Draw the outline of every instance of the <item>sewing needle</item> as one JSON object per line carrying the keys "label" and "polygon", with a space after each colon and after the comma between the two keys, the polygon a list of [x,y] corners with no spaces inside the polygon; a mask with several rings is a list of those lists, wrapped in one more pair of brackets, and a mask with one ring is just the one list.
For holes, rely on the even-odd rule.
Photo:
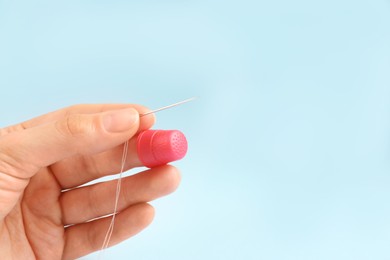
{"label": "sewing needle", "polygon": [[196,99],[196,97],[192,97],[192,98],[187,99],[170,105],[166,106],[150,111],[143,114],[140,114],[140,118],[141,117],[152,114],[156,113],[160,111],[168,109],[182,104],[192,101]]}

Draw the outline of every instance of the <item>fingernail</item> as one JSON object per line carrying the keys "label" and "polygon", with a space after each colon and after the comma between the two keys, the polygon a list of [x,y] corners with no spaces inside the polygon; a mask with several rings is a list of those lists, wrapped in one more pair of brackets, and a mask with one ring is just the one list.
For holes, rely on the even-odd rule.
{"label": "fingernail", "polygon": [[109,132],[123,132],[128,130],[132,128],[139,118],[139,114],[138,113],[135,109],[131,108],[126,108],[128,109],[124,109],[107,112],[103,117],[103,124],[105,129]]}

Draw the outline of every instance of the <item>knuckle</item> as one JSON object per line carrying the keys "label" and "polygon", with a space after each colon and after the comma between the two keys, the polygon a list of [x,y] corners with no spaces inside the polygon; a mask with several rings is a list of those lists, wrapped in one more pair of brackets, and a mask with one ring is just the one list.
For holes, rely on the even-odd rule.
{"label": "knuckle", "polygon": [[86,248],[87,248],[92,251],[99,249],[100,241],[99,242],[100,237],[97,232],[96,229],[92,228],[87,231],[86,240]]}
{"label": "knuckle", "polygon": [[82,105],[73,105],[66,107],[64,110],[64,116],[67,117],[75,113],[74,112],[74,111],[78,111],[81,106]]}
{"label": "knuckle", "polygon": [[0,136],[3,136],[9,132],[8,129],[9,128],[0,128]]}
{"label": "knuckle", "polygon": [[86,118],[80,115],[69,115],[63,120],[57,122],[56,126],[58,131],[65,136],[69,137],[81,137],[92,133],[96,131],[96,129],[95,124]]}
{"label": "knuckle", "polygon": [[101,208],[99,204],[96,199],[97,198],[99,198],[100,193],[97,185],[92,185],[90,191],[87,195],[87,201],[86,199],[87,206],[89,210],[89,216],[86,216],[85,220],[88,220],[93,217],[102,215],[101,214]]}
{"label": "knuckle", "polygon": [[20,151],[16,152],[14,148],[6,145],[2,145],[0,151],[0,171],[1,173],[12,177],[18,179],[27,179],[31,177],[39,168],[33,164],[27,162],[26,160],[17,159],[25,157]]}
{"label": "knuckle", "polygon": [[21,123],[19,124],[14,125],[10,126],[9,126],[5,128],[0,129],[0,136],[5,136],[3,135],[9,134],[15,132],[21,131],[26,129],[25,123]]}

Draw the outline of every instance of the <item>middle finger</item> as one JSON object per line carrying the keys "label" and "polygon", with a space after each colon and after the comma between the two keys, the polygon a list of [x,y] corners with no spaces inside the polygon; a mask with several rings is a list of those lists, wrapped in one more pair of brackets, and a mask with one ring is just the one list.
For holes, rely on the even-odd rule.
{"label": "middle finger", "polygon": [[[59,199],[63,214],[63,224],[66,225],[83,223],[89,220],[107,215],[113,213],[114,207],[113,203],[115,198],[117,182],[116,180],[110,181],[82,187],[64,192]],[[179,184],[180,180],[180,175],[178,170],[172,166],[166,165],[144,171],[138,174],[127,177],[122,180],[122,191],[119,198],[118,209],[119,212],[132,205],[144,202],[148,202],[173,192]]]}
{"label": "middle finger", "polygon": [[[66,189],[73,188],[102,177],[119,173],[121,169],[121,161],[124,147],[123,144],[110,150],[94,155],[82,155],[69,158],[56,163],[50,167],[62,189]],[[136,147],[137,137],[133,137],[129,142],[127,157],[124,169],[126,171],[132,168],[142,166],[138,156]]]}

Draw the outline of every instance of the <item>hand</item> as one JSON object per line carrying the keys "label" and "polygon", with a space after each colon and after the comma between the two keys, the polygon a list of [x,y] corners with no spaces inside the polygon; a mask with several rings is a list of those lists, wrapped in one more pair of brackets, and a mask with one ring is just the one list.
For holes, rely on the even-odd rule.
{"label": "hand", "polygon": [[[101,249],[111,218],[109,217],[99,218],[113,212],[116,187],[116,180],[82,187],[79,186],[95,179],[119,172],[124,142],[130,138],[126,170],[141,165],[136,153],[135,135],[140,131],[150,128],[154,122],[154,116],[139,117],[139,113],[146,113],[147,109],[138,105],[79,105],[47,114],[20,124],[0,130],[0,259],[74,259]],[[115,227],[110,246],[118,243],[136,234],[149,225],[154,217],[154,210],[147,202],[168,194],[176,189],[180,181],[179,171],[171,166],[160,166],[123,179]]]}

